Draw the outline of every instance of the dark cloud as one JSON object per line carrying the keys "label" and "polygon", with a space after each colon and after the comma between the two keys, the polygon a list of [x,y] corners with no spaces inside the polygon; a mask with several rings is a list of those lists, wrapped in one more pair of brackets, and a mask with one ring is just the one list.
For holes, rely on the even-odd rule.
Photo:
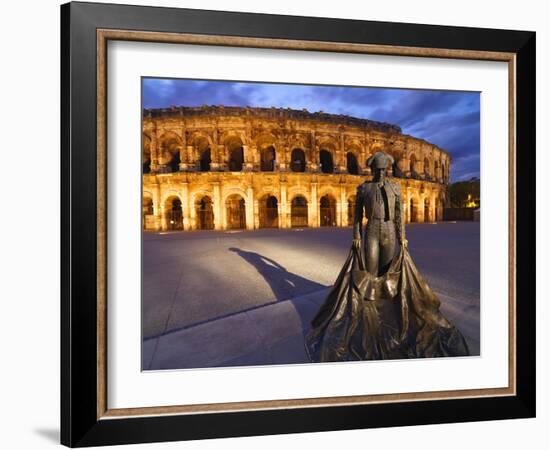
{"label": "dark cloud", "polygon": [[194,106],[222,104],[228,106],[280,107],[342,114],[396,124],[400,126],[404,133],[425,139],[448,151],[452,157],[452,181],[479,176],[480,128],[480,110],[479,93],[406,89],[373,88],[238,82],[145,78],[143,82],[143,104],[145,108],[159,108],[174,105]]}

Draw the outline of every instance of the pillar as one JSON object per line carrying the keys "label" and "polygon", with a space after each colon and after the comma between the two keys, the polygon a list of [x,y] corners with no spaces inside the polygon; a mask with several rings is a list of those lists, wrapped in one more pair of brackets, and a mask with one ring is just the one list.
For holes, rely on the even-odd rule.
{"label": "pillar", "polygon": [[425,222],[424,217],[425,219],[425,199],[424,197],[420,197],[417,207],[417,222],[419,223],[423,223]]}
{"label": "pillar", "polygon": [[254,228],[259,229],[260,227],[259,207],[259,203],[258,200],[254,200],[253,203],[253,224]]}
{"label": "pillar", "polygon": [[190,209],[191,205],[190,204],[188,184],[187,182],[184,182],[182,186],[181,196],[182,198],[182,206],[183,226],[183,230],[187,230],[191,229],[190,224]]}
{"label": "pillar", "polygon": [[150,166],[151,172],[155,173],[156,172],[158,171],[159,159],[158,161],[159,156],[158,141],[157,134],[155,129],[154,128],[151,132],[151,162]]}
{"label": "pillar", "polygon": [[340,200],[338,199],[336,199],[336,226],[341,227],[342,225],[342,205]]}
{"label": "pillar", "polygon": [[310,195],[311,199],[308,206],[308,217],[309,227],[319,227],[319,205],[317,197],[317,183],[312,181],[311,186],[311,191]]}
{"label": "pillar", "polygon": [[161,203],[160,208],[160,216],[161,230],[165,231],[168,227],[167,226],[166,216],[165,205],[164,203]]}
{"label": "pillar", "polygon": [[217,230],[225,229],[226,225],[224,222],[222,214],[222,209],[223,205],[222,204],[220,184],[219,182],[213,182],[213,202],[214,224],[214,229]]}
{"label": "pillar", "polygon": [[253,148],[247,145],[243,145],[243,155],[244,159],[243,170],[248,172],[253,171],[253,165],[254,165],[252,152]]}
{"label": "pillar", "polygon": [[410,223],[412,221],[410,205],[411,196],[410,189],[408,188],[406,189],[405,200],[405,206],[404,211],[405,209],[405,221],[406,223]]}
{"label": "pillar", "polygon": [[154,225],[154,229],[158,231],[161,230],[161,221],[160,198],[160,187],[158,184],[154,186],[153,193],[153,203]]}
{"label": "pillar", "polygon": [[196,210],[195,205],[191,198],[189,198],[189,230],[196,230],[197,228]]}
{"label": "pillar", "polygon": [[287,214],[288,209],[287,202],[287,183],[284,181],[280,183],[280,196],[279,215],[279,228],[289,228],[290,225]]}
{"label": "pillar", "polygon": [[253,189],[250,185],[247,190],[247,196],[245,204],[245,215],[246,229],[251,230],[255,229],[254,224],[255,220],[254,219],[254,194]]}
{"label": "pillar", "polygon": [[350,225],[348,222],[348,216],[347,212],[348,204],[346,196],[346,190],[345,186],[341,186],[340,188],[341,190],[340,194],[341,212],[341,226],[345,227]]}

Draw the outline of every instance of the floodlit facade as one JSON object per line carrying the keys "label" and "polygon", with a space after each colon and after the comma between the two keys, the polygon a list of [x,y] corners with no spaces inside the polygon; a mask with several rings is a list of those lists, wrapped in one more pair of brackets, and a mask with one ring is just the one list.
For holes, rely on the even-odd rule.
{"label": "floodlit facade", "polygon": [[424,140],[402,134],[399,126],[346,116],[287,109],[213,106],[143,110],[143,230],[213,230],[334,226],[340,227],[352,225],[356,190],[357,186],[372,176],[365,160],[376,151],[386,151],[396,159],[389,176],[401,184],[406,222],[432,222],[441,220],[447,199],[451,155]]}

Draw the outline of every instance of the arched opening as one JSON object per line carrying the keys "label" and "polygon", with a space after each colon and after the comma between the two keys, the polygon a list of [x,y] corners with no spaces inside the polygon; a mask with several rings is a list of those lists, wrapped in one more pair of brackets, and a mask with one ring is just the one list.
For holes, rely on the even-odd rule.
{"label": "arched opening", "polygon": [[392,165],[392,171],[393,177],[400,178],[404,178],[405,176],[405,175],[399,167],[399,165],[398,161],[395,161]]}
{"label": "arched opening", "polygon": [[348,226],[349,226],[353,225],[355,212],[355,208],[356,200],[355,196],[353,196],[348,199],[347,212],[347,220]]}
{"label": "arched opening", "polygon": [[183,225],[182,204],[179,198],[175,197],[168,199],[166,203],[166,225],[169,230],[183,230]]}
{"label": "arched opening", "polygon": [[429,159],[427,158],[428,157],[424,158],[424,172],[425,176],[427,179],[431,179],[432,174],[431,170],[430,163]]}
{"label": "arched opening", "polygon": [[302,196],[297,196],[292,199],[291,205],[291,227],[308,227],[308,204],[306,198]]}
{"label": "arched opening", "polygon": [[442,173],[442,179],[445,184],[448,180],[447,177],[446,167],[445,163],[442,163],[441,167]]}
{"label": "arched opening", "polygon": [[195,204],[196,215],[197,225],[197,229],[202,230],[210,230],[214,229],[214,225],[213,202],[209,196],[205,196],[198,200]]}
{"label": "arched opening", "polygon": [[206,172],[210,171],[211,163],[211,151],[209,147],[201,151],[199,165],[199,170],[202,172]]}
{"label": "arched opening", "polygon": [[179,170],[179,151],[182,144],[181,139],[176,133],[170,131],[163,134],[159,139],[158,153],[160,168],[159,166],[159,171],[163,173],[170,172],[175,172]]}
{"label": "arched opening", "polygon": [[245,206],[245,201],[242,197],[237,194],[234,194],[227,198],[226,203],[226,209],[227,229],[243,229],[246,227]]}
{"label": "arched opening", "polygon": [[305,152],[301,149],[293,149],[291,155],[291,171],[294,172],[305,172],[306,167]]}
{"label": "arched opening", "polygon": [[177,172],[179,171],[180,157],[180,153],[181,152],[177,151],[173,154],[172,158],[169,163],[170,171],[173,172]]}
{"label": "arched opening", "polygon": [[151,172],[151,167],[150,169],[151,161],[151,140],[147,135],[143,135],[143,141],[142,164],[142,172],[143,174],[147,174]]}
{"label": "arched opening", "polygon": [[359,169],[357,159],[355,155],[351,152],[346,153],[347,170],[349,174],[358,175],[359,173]]}
{"label": "arched opening", "polygon": [[332,197],[327,194],[320,198],[320,226],[327,227],[336,226],[336,202]]}
{"label": "arched opening", "polygon": [[259,210],[259,224],[260,228],[278,228],[279,224],[278,217],[278,203],[277,198],[269,194],[260,201]]}
{"label": "arched opening", "polygon": [[440,205],[440,200],[436,199],[435,201],[434,210],[434,221],[437,222],[440,220],[440,210],[439,203]]}
{"label": "arched opening", "polygon": [[228,170],[232,172],[242,171],[244,159],[244,154],[242,146],[240,147],[234,148],[230,151],[228,165]]}
{"label": "arched opening", "polygon": [[427,197],[424,201],[424,222],[430,222],[430,202],[428,198]]}
{"label": "arched opening", "polygon": [[275,149],[272,145],[261,150],[261,154],[260,169],[262,171],[270,172],[275,170],[275,166],[276,154]]}
{"label": "arched opening", "polygon": [[151,172],[150,163],[151,165],[150,155],[144,155],[144,157],[142,165],[142,173],[144,174],[148,174]]}
{"label": "arched opening", "polygon": [[154,211],[152,198],[148,197],[143,198],[142,206],[143,228],[145,230],[154,228]]}
{"label": "arched opening", "polygon": [[321,168],[321,172],[326,173],[333,173],[334,171],[334,167],[332,155],[329,151],[325,150],[321,150],[319,154],[319,159]]}
{"label": "arched opening", "polygon": [[411,197],[410,202],[410,207],[409,205],[410,214],[410,222],[417,222],[417,218],[416,214],[417,214],[416,208],[414,202],[414,201]]}

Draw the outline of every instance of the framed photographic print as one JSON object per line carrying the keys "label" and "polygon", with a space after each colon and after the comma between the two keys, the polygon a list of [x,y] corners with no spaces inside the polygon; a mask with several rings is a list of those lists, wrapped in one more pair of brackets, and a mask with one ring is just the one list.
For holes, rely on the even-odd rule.
{"label": "framed photographic print", "polygon": [[531,417],[535,416],[535,179],[535,33],[530,32],[70,2],[61,8],[62,99],[62,314],[61,441],[70,447]]}

